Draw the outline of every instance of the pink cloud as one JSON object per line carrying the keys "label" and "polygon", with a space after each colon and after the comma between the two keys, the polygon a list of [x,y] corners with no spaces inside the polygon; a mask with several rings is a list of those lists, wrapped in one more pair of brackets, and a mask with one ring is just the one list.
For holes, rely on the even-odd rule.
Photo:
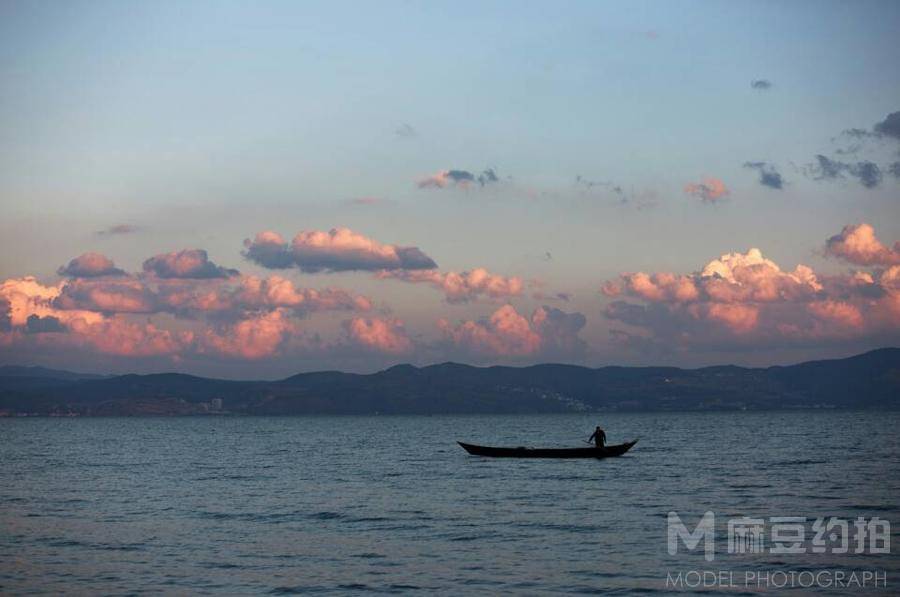
{"label": "pink cloud", "polygon": [[289,307],[306,311],[337,310],[350,310],[367,311],[372,308],[372,300],[360,295],[354,295],[343,290],[331,288],[320,290],[295,287],[291,281],[278,276],[263,278],[249,276],[243,278],[239,287],[233,294],[233,299],[236,304],[248,308],[271,307]]}
{"label": "pink cloud", "polygon": [[200,249],[187,249],[185,250],[157,255],[146,260],[143,264],[144,271],[157,277],[167,279],[197,279],[226,278],[238,275],[238,271],[218,266],[208,259],[207,251]]}
{"label": "pink cloud", "polygon": [[447,341],[466,352],[476,355],[500,357],[519,357],[540,354],[584,352],[585,346],[577,334],[585,326],[585,317],[579,313],[568,313],[547,307],[541,307],[535,310],[530,318],[520,314],[512,305],[507,304],[499,308],[487,320],[467,321],[454,325],[443,319],[438,321],[438,326]]}
{"label": "pink cloud", "polygon": [[699,198],[704,202],[712,203],[726,196],[730,193],[722,180],[712,177],[707,177],[702,182],[696,183],[689,183],[684,186],[684,192]]}
{"label": "pink cloud", "polygon": [[642,272],[622,274],[620,284],[613,282],[608,282],[603,285],[602,292],[608,296],[617,296],[624,291],[650,301],[671,301],[684,302],[695,300],[699,294],[693,279],[687,276],[678,276],[670,273],[648,274]]}
{"label": "pink cloud", "polygon": [[232,311],[249,311],[272,310],[279,308],[289,308],[298,313],[333,310],[338,311],[369,311],[372,307],[372,301],[365,296],[355,295],[341,289],[327,288],[320,290],[296,287],[290,280],[277,276],[262,278],[251,276],[241,276],[237,286],[223,285],[212,287],[195,284],[171,284],[160,288],[160,301],[173,311],[191,311],[202,313]]}
{"label": "pink cloud", "polygon": [[746,254],[738,253],[726,254],[709,262],[703,269],[698,278],[699,285],[710,299],[719,302],[739,302],[746,301],[775,302],[792,299],[810,299],[817,293],[822,290],[822,286],[812,269],[804,265],[799,265],[791,272],[785,272],[774,262],[764,257],[759,249],[752,248]]}
{"label": "pink cloud", "polygon": [[454,182],[449,176],[449,170],[442,170],[435,174],[424,177],[417,181],[417,186],[420,188],[444,188],[453,183]]}
{"label": "pink cloud", "polygon": [[[92,350],[98,353],[125,357],[170,356],[174,358],[203,354],[250,360],[260,359],[299,347],[302,336],[297,318],[312,312],[325,310],[368,311],[373,307],[369,298],[330,288],[320,290],[297,288],[288,280],[275,276],[264,278],[241,277],[237,286],[218,280],[196,279],[155,280],[156,288],[139,278],[73,279],[46,286],[32,277],[4,280],[0,286],[0,345],[7,347]],[[174,329],[167,329],[150,320],[136,321],[131,314],[155,315],[168,313],[191,314],[191,319],[181,318]]]}
{"label": "pink cloud", "polygon": [[291,336],[299,333],[300,329],[296,321],[292,320],[284,310],[276,310],[270,312],[253,316],[230,325],[220,330],[205,330],[200,339],[201,351],[217,353],[221,355],[251,360],[256,360],[272,356],[279,352]]}
{"label": "pink cloud", "polygon": [[466,321],[455,326],[444,320],[439,320],[438,325],[443,334],[456,345],[464,348],[474,353],[499,356],[518,356],[534,354],[540,349],[540,337],[532,328],[531,322],[525,317],[519,314],[512,305],[507,304],[496,310],[487,321]]}
{"label": "pink cloud", "polygon": [[[668,274],[623,273],[617,280],[604,283],[603,294],[617,299],[606,307],[607,318],[644,330],[644,342],[651,340],[668,347],[713,346],[727,344],[749,347],[762,345],[813,340],[839,340],[879,336],[900,330],[900,290],[895,282],[900,275],[900,265],[884,271],[862,272],[838,276],[821,276],[805,265],[797,265],[793,271],[782,270],[776,263],[764,257],[757,248],[744,253],[728,253],[710,261],[699,272],[684,275]],[[621,299],[638,299],[636,303]]]}
{"label": "pink cloud", "polygon": [[851,263],[859,265],[879,265],[886,266],[900,264],[900,241],[896,242],[892,249],[884,245],[876,238],[874,228],[865,222],[857,225],[846,225],[840,233],[826,240],[826,254],[843,259]]}
{"label": "pink cloud", "polygon": [[468,189],[477,183],[481,187],[491,184],[498,183],[500,179],[493,168],[487,168],[477,174],[466,170],[458,169],[450,169],[438,171],[437,173],[419,179],[416,184],[420,188],[430,188],[441,189],[456,186],[464,189]]}
{"label": "pink cloud", "polygon": [[810,312],[818,318],[828,323],[832,323],[853,330],[858,330],[863,328],[865,324],[864,318],[859,308],[856,306],[847,302],[832,300],[826,300],[810,303],[807,308]]}
{"label": "pink cloud", "polygon": [[403,322],[397,319],[371,318],[354,318],[343,323],[348,337],[352,344],[377,352],[397,355],[411,352],[413,344],[406,332]]}
{"label": "pink cloud", "polygon": [[708,306],[707,316],[710,320],[722,323],[735,333],[740,334],[748,333],[757,327],[759,315],[759,308],[753,305],[749,305],[730,303],[714,303]]}
{"label": "pink cloud", "polygon": [[73,259],[65,266],[61,266],[57,271],[59,275],[76,278],[90,278],[108,276],[121,276],[126,274],[123,270],[116,268],[112,260],[102,254],[91,252],[87,252]]}
{"label": "pink cloud", "polygon": [[0,299],[7,304],[9,323],[14,327],[23,327],[27,325],[27,321],[30,316],[45,317],[54,317],[64,324],[74,319],[81,319],[91,323],[97,323],[104,319],[103,315],[89,310],[62,310],[55,307],[54,303],[66,283],[61,283],[54,286],[46,286],[40,283],[33,277],[26,277],[17,279],[7,279],[0,286]]}
{"label": "pink cloud", "polygon": [[319,231],[303,231],[297,234],[289,246],[277,233],[269,231],[258,233],[254,239],[245,241],[244,256],[264,267],[279,269],[297,267],[306,272],[373,271],[384,269],[432,269],[437,267],[436,263],[416,247],[404,247],[381,243],[346,228],[334,228],[327,232]]}
{"label": "pink cloud", "polygon": [[125,356],[143,356],[173,354],[180,351],[191,336],[161,329],[150,323],[136,323],[119,316],[108,316],[96,311],[75,306],[71,308],[59,308],[59,303],[65,289],[73,284],[90,283],[95,281],[77,280],[55,286],[44,286],[32,277],[9,279],[0,284],[0,300],[8,303],[10,323],[14,329],[10,337],[21,339],[20,332],[29,326],[29,318],[54,319],[65,330],[66,334],[56,335],[50,340],[55,346],[86,347],[101,353]]}
{"label": "pink cloud", "polygon": [[78,309],[105,312],[138,313],[152,313],[160,310],[155,295],[142,281],[132,278],[108,280],[91,280],[75,279],[63,285],[58,296],[54,301],[54,307],[65,310]]}
{"label": "pink cloud", "polygon": [[193,334],[189,332],[178,332],[162,329],[149,322],[139,323],[130,322],[122,316],[115,316],[98,322],[91,323],[83,319],[76,318],[68,322],[67,326],[70,332],[67,336],[75,343],[88,346],[101,353],[125,357],[139,357],[169,355],[176,355],[183,352],[193,341]]}
{"label": "pink cloud", "polygon": [[492,274],[483,268],[477,268],[470,271],[442,273],[436,270],[413,271],[399,270],[387,270],[377,273],[378,277],[395,279],[410,283],[425,283],[444,292],[446,299],[449,303],[464,303],[474,300],[483,295],[493,299],[507,299],[521,294],[523,289],[523,282],[521,278],[515,277],[505,277],[500,275]]}

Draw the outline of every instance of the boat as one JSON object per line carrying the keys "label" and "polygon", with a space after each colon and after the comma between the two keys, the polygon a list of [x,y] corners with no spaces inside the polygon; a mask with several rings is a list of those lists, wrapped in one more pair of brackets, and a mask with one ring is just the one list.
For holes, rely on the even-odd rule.
{"label": "boat", "polygon": [[460,442],[456,442],[471,455],[490,457],[523,458],[594,458],[598,459],[621,456],[637,443],[637,438],[634,441],[617,445],[608,445],[601,448],[596,447],[560,448],[495,447],[482,446]]}

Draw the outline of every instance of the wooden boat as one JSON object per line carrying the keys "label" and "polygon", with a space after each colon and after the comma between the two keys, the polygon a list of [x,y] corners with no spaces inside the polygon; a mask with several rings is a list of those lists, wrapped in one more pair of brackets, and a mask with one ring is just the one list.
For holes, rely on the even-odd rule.
{"label": "wooden boat", "polygon": [[621,456],[637,443],[637,439],[631,442],[617,445],[608,445],[601,448],[594,447],[574,448],[561,448],[489,447],[457,442],[464,449],[470,454],[478,456],[493,457],[522,458],[601,458]]}

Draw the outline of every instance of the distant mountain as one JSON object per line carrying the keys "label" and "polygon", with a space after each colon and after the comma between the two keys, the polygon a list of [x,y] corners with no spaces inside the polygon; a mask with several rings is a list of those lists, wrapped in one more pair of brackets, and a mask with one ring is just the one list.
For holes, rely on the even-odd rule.
{"label": "distant mountain", "polygon": [[38,366],[0,366],[0,378],[13,377],[21,377],[44,378],[67,380],[84,379],[97,379],[106,377],[102,375],[77,373],[69,371],[50,369]]}
{"label": "distant mountain", "polygon": [[87,376],[37,368],[0,367],[0,414],[79,415],[179,415],[216,413],[250,415],[501,413],[558,413],[562,412],[740,410],[815,408],[900,409],[900,348],[884,348],[846,359],[815,361],[790,366],[761,368],[724,366],[689,369],[670,367],[606,367],[595,369],[569,365],[545,364],[522,368],[506,367],[479,368],[450,362],[420,368],[403,364],[369,375],[332,372],[303,373],[280,381],[225,381],[172,373],[151,375]]}

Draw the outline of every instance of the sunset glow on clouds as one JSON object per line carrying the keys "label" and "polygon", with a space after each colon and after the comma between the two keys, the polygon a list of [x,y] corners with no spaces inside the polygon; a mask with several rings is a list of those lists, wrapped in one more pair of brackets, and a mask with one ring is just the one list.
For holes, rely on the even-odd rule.
{"label": "sunset glow on clouds", "polygon": [[347,228],[335,228],[327,232],[319,231],[305,231],[298,233],[290,244],[286,243],[279,234],[269,231],[259,232],[253,240],[245,242],[246,250],[244,254],[248,259],[266,268],[281,269],[295,267],[307,273],[391,269],[429,269],[437,267],[434,261],[416,247],[404,247],[379,243]]}
{"label": "sunset glow on clouds", "polygon": [[395,319],[371,318],[354,318],[343,323],[349,339],[357,345],[375,351],[396,355],[409,354],[413,348],[413,343],[407,335],[402,321]]}
{"label": "sunset glow on clouds", "polygon": [[[681,347],[722,344],[730,340],[745,346],[814,341],[837,341],[868,336],[889,336],[900,330],[900,289],[897,284],[900,266],[834,275],[823,275],[802,264],[787,272],[755,248],[743,253],[730,253],[710,261],[697,273],[682,275],[667,273],[627,273],[603,285],[603,294],[617,298],[606,307],[605,317],[640,330],[635,336],[619,330],[618,337],[632,340],[669,343]],[[842,233],[829,240],[829,252],[855,263],[888,263],[893,255],[875,240],[870,225],[847,226]]]}
{"label": "sunset glow on clouds", "polygon": [[193,279],[224,278],[235,276],[239,273],[237,270],[220,267],[209,260],[206,251],[199,249],[190,249],[155,256],[145,261],[143,265],[144,272],[162,278],[178,278]]}
{"label": "sunset glow on clouds", "polygon": [[684,186],[684,192],[700,199],[704,202],[712,203],[726,196],[730,193],[722,180],[712,177],[706,177],[702,182],[694,183],[689,183]]}
{"label": "sunset glow on clouds", "polygon": [[470,271],[442,273],[436,270],[409,271],[405,270],[387,270],[377,273],[378,277],[395,279],[410,283],[423,283],[428,284],[444,292],[448,303],[462,303],[477,299],[480,295],[493,299],[500,299],[505,300],[521,294],[523,289],[523,283],[520,277],[505,277],[500,275],[492,274],[483,268],[477,268]]}
{"label": "sunset glow on clouds", "polygon": [[467,189],[476,184],[482,187],[486,185],[499,182],[499,178],[493,168],[488,168],[479,173],[475,173],[465,170],[454,169],[442,170],[432,175],[427,176],[417,181],[417,187],[424,189],[432,188],[435,189],[441,189],[449,187],[458,187]]}
{"label": "sunset glow on clouds", "polygon": [[560,310],[543,307],[534,310],[530,318],[521,314],[511,305],[507,304],[494,311],[488,318],[476,321],[469,321],[453,324],[443,319],[437,323],[445,339],[457,348],[477,356],[518,357],[542,354],[548,357],[575,356],[584,351],[586,347],[577,334],[585,324],[585,317],[579,313],[566,313]]}
{"label": "sunset glow on clouds", "polygon": [[826,244],[826,253],[832,256],[840,258],[857,265],[881,265],[885,266],[900,264],[900,241],[894,243],[893,248],[889,248],[882,244],[876,237],[873,227],[865,223],[857,225],[847,225],[839,234],[829,238]]}
{"label": "sunset glow on clouds", "polygon": [[75,278],[80,277],[89,277],[117,276],[124,275],[124,271],[115,267],[113,261],[101,254],[97,253],[85,253],[73,259],[66,265],[60,267],[57,271],[58,275],[71,277]]}
{"label": "sunset glow on clouds", "polygon": [[[411,358],[420,352],[434,359],[458,359],[478,362],[581,359],[590,355],[592,347],[581,335],[592,316],[540,305],[529,310],[513,305],[510,300],[527,301],[521,279],[476,268],[458,273],[435,270],[377,269],[374,280],[394,280],[431,286],[443,294],[446,308],[434,321],[435,328],[422,328],[414,335],[400,316],[370,315],[376,304],[372,298],[340,288],[304,288],[288,277],[247,275],[212,263],[204,250],[186,250],[158,255],[145,261],[142,273],[128,274],[103,255],[89,252],[59,268],[60,281],[44,284],[34,277],[6,279],[0,286],[0,304],[7,312],[0,328],[3,349],[37,353],[77,350],[125,358],[164,357],[175,363],[193,359],[259,361],[272,358],[325,358],[333,354],[379,354],[386,358]],[[878,240],[870,224],[849,225],[826,242],[826,254],[866,268],[835,274],[822,274],[803,264],[785,270],[756,248],[720,255],[690,273],[626,272],[611,280],[597,281],[607,304],[598,304],[593,319],[610,322],[610,340],[637,350],[687,350],[726,345],[747,349],[777,344],[802,345],[811,342],[836,342],[890,336],[900,331],[900,267],[896,245],[892,250]],[[290,247],[271,233],[261,233],[247,249],[274,244],[304,267],[326,272],[352,267],[361,270],[402,263],[402,249],[381,243],[343,228],[328,232],[300,233]],[[465,319],[446,311],[481,300],[504,302],[477,318]],[[312,323],[336,314],[339,324],[328,338]]]}

